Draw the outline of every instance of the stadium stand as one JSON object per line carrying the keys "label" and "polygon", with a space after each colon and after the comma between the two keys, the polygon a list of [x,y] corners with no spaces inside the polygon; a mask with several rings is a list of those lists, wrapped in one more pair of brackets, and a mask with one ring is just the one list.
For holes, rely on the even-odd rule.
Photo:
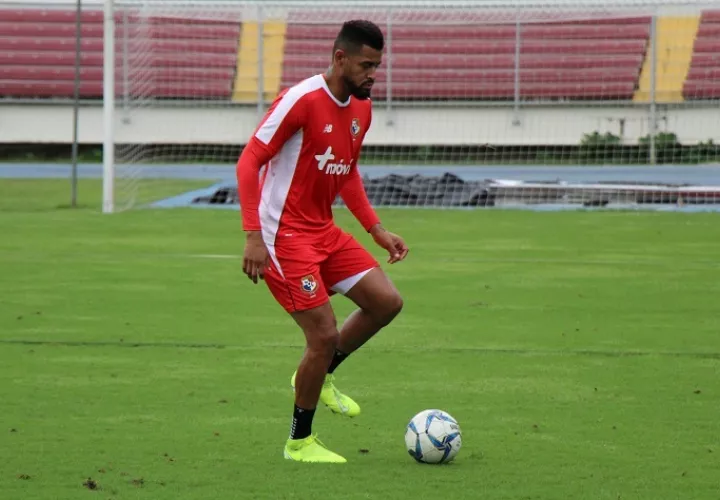
{"label": "stadium stand", "polygon": [[[627,100],[648,101],[650,75],[649,54],[650,17],[638,17],[559,22],[551,20],[522,24],[519,37],[521,41],[518,76],[515,70],[516,25],[512,23],[492,24],[485,22],[464,25],[429,23],[417,14],[392,27],[392,72],[387,74],[387,57],[372,95],[379,101],[387,97],[389,83],[394,100],[472,99],[505,100],[514,99],[516,75],[519,79],[519,94],[522,100]],[[253,102],[258,96],[258,25],[221,18],[153,17],[141,21],[132,13],[117,13],[117,94],[169,99],[211,99]],[[0,98],[69,98],[73,96],[75,53],[75,12],[67,9],[0,9]],[[658,65],[656,97],[661,102],[720,97],[720,11],[705,11],[701,16],[661,18],[658,23]],[[290,14],[286,22],[264,23],[263,88],[266,99],[271,99],[281,90],[310,75],[325,70],[330,62],[330,46],[337,30],[336,23],[314,24],[300,12]],[[103,48],[102,11],[87,11],[82,13],[81,98],[92,99],[102,98]]]}
{"label": "stadium stand", "polygon": [[[132,58],[143,58],[140,65],[128,60],[131,75],[127,78],[117,78],[116,93],[161,98],[185,98],[230,99],[237,60],[240,27],[239,23],[220,20],[151,17],[138,24],[135,14],[117,14],[116,53],[116,66],[120,75],[123,70],[123,54],[127,51]],[[73,96],[75,72],[75,11],[47,9],[1,9],[0,14],[0,96],[28,98],[67,98]],[[82,28],[80,97],[85,98],[101,98],[103,66],[103,14],[99,11],[88,11],[81,14]]]}
{"label": "stadium stand", "polygon": [[[650,17],[605,19],[600,22],[549,22],[530,24],[521,26],[520,75],[520,97],[524,99],[630,99],[634,93],[649,40]],[[398,100],[427,99],[511,99],[514,95],[516,28],[514,24],[496,25],[449,25],[423,23],[404,23],[392,28],[392,98]],[[287,28],[283,69],[282,88],[289,86],[311,72],[321,72],[328,66],[330,54],[328,49],[337,27],[294,22],[291,15]],[[383,99],[387,93],[385,68],[381,68],[373,94],[376,99]]]}
{"label": "stadium stand", "polygon": [[684,82],[683,93],[684,97],[689,100],[700,99],[720,99],[720,10],[704,11],[700,18],[700,22],[696,38],[689,72]]}

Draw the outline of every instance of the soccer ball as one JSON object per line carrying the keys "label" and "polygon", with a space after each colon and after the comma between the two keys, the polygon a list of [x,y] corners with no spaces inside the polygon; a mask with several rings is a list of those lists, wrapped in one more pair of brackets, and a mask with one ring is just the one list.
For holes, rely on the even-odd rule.
{"label": "soccer ball", "polygon": [[418,462],[432,464],[446,463],[452,461],[460,450],[462,443],[461,431],[457,421],[446,412],[436,409],[429,409],[416,414],[407,425],[405,436],[405,442],[408,453]]}

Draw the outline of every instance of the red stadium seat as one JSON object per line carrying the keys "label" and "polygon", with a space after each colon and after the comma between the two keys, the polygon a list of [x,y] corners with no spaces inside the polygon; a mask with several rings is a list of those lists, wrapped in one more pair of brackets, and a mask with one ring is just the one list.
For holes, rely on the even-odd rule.
{"label": "red stadium seat", "polygon": [[[117,92],[156,98],[230,99],[237,62],[237,49],[241,28],[240,23],[223,18],[221,11],[217,13],[216,19],[203,19],[155,16],[142,18],[134,11],[116,13],[116,69],[118,77]],[[0,9],[0,97],[68,98],[73,96],[76,34],[74,9]],[[103,12],[86,10],[82,15],[80,65],[80,96],[89,99],[102,97],[103,52]],[[130,87],[123,90],[124,50],[130,49]],[[142,50],[135,49],[137,43],[142,44]]]}
{"label": "red stadium seat", "polygon": [[[528,40],[521,44],[521,52],[544,54],[550,53],[561,54],[635,54],[641,52],[645,46],[645,40],[583,40],[579,41],[571,40]],[[481,50],[486,54],[515,54],[515,40],[489,41],[482,41],[469,45],[467,40],[448,40],[442,41],[426,40],[401,40],[393,41],[392,50],[398,53],[447,54],[470,53]],[[327,53],[328,42],[321,40],[286,40],[286,52],[290,54],[295,53]]]}
{"label": "red stadium seat", "polygon": [[[514,88],[510,85],[494,83],[468,85],[468,82],[446,82],[429,84],[406,82],[392,85],[393,99],[404,100],[415,100],[420,93],[426,99],[511,99],[514,95]],[[521,86],[521,97],[528,99],[548,98],[555,99],[587,98],[604,99],[628,99],[632,97],[635,85],[631,81],[618,83],[564,84],[528,84]],[[384,84],[379,84],[373,91],[373,96],[380,98],[385,97],[387,88]]]}
{"label": "red stadium seat", "polygon": [[[40,38],[19,36],[13,37],[4,37],[0,38],[0,51],[32,51],[36,52],[55,51],[64,51],[75,50],[75,40],[73,37],[61,38]],[[102,52],[102,39],[94,38],[81,40],[81,51],[95,51]]]}
{"label": "red stadium seat", "polygon": [[684,93],[686,99],[720,99],[720,81],[694,80],[690,80],[685,82]]}
{"label": "red stadium seat", "polygon": [[700,23],[693,48],[693,53],[689,72],[683,86],[683,95],[687,100],[700,99],[720,99],[720,84],[717,83],[720,76],[720,11],[702,11]]}
{"label": "red stadium seat", "polygon": [[[503,20],[504,14],[487,11],[461,19],[450,11],[444,14],[406,11],[393,11],[391,46],[379,71],[373,96],[377,99],[385,99],[389,66],[393,99],[514,99],[515,63],[517,29],[514,15]],[[571,19],[572,13],[556,14],[548,12],[545,20],[536,17],[535,22],[521,23],[520,30],[519,88],[522,99],[632,99],[647,49],[650,29],[650,17],[614,18],[587,18],[581,21]],[[312,12],[291,12],[288,19],[282,80],[282,88],[288,87],[313,74],[324,71],[330,60],[329,45],[336,35],[337,25],[332,21],[341,13],[328,11],[327,24],[313,23],[321,13],[316,10]],[[387,36],[389,32],[387,19],[379,15],[375,20]],[[346,18],[352,17],[349,12],[342,12]],[[557,19],[561,15],[568,15],[567,19]]]}
{"label": "red stadium seat", "polygon": [[701,23],[720,23],[720,10],[707,10],[702,12],[701,17]]}
{"label": "red stadium seat", "polygon": [[[236,56],[220,55],[190,54],[164,53],[166,54],[154,54],[144,57],[143,66],[189,68],[205,69],[222,68],[234,71]],[[74,67],[75,61],[75,52],[45,52],[41,53],[18,51],[16,52],[0,52],[0,65],[59,66]],[[103,52],[83,52],[81,56],[81,66],[103,67]],[[116,59],[116,65],[121,70],[123,58],[120,53]]]}
{"label": "red stadium seat", "polygon": [[696,39],[711,38],[717,38],[720,34],[720,22],[716,23],[701,23],[698,29]]}
{"label": "red stadium seat", "polygon": [[692,81],[692,80],[707,81],[714,81],[712,80],[720,81],[720,65],[716,65],[712,67],[693,66],[690,70],[687,76],[687,80]]}
{"label": "red stadium seat", "polygon": [[[515,13],[484,11],[460,16],[451,9],[441,14],[407,10],[393,12],[391,59],[386,56],[374,94],[378,99],[385,94],[387,69],[390,65],[393,99],[512,99],[514,95],[516,38]],[[521,25],[520,92],[523,99],[631,99],[648,45],[650,17],[599,17],[573,20],[573,12],[549,12]],[[132,80],[144,83],[143,89],[158,98],[204,97],[229,99],[232,90],[241,26],[218,13],[213,19],[153,16],[140,18],[138,11],[116,12],[116,65],[123,72],[124,46],[130,45]],[[0,9],[0,96],[71,97],[75,59],[75,13],[73,9],[5,9]],[[320,10],[289,12],[281,84],[284,88],[326,68],[330,60],[329,43],[335,38],[338,20],[352,17],[350,11],[328,11],[327,24],[316,24]],[[86,10],[82,15],[81,91],[84,98],[102,97],[103,12]],[[702,24],[690,76],[707,74],[694,68],[713,68],[716,64],[713,52],[720,52],[719,30]],[[720,21],[720,15],[711,12],[702,14],[709,26]],[[387,14],[378,11],[374,19],[387,32]],[[142,51],[133,46],[142,43]],[[142,65],[134,64],[141,57]]]}
{"label": "red stadium seat", "polygon": [[[201,81],[211,80],[220,82],[233,79],[233,68],[201,68],[152,67],[135,72],[132,79],[143,82],[146,86],[151,87],[158,83],[167,83],[178,82],[187,83],[192,86]],[[43,66],[0,66],[0,80],[34,81],[49,80],[56,82],[73,82],[75,77],[75,69],[70,66],[61,67]],[[80,75],[81,81],[103,81],[103,67],[81,67]]]}
{"label": "red stadium seat", "polygon": [[[540,26],[531,25],[521,28],[521,39],[559,39],[570,40],[574,39],[583,40],[608,40],[616,38],[620,38],[623,40],[645,40],[649,37],[650,31],[649,24],[641,25],[618,26],[601,24],[599,25],[581,25],[574,25]],[[617,37],[619,31],[622,37]]]}
{"label": "red stadium seat", "polygon": [[[515,78],[515,71],[511,69],[502,69],[498,70],[478,68],[464,69],[437,69],[425,71],[414,69],[394,69],[392,73],[393,87],[398,82],[406,82],[411,81],[437,84],[454,81],[469,87],[477,83],[502,83],[511,87]],[[605,68],[585,69],[565,71],[558,71],[554,68],[527,69],[519,71],[519,78],[521,86],[527,83],[602,83],[631,81],[638,75],[635,68]],[[307,77],[308,72],[300,70],[291,70],[284,75],[289,86]],[[377,82],[387,82],[387,74],[384,69],[377,72]],[[323,68],[318,66],[316,72],[322,72]]]}
{"label": "red stadium seat", "polygon": [[[416,69],[420,70],[441,69],[475,68],[486,69],[515,69],[515,55],[453,54],[427,56],[423,54],[393,54],[392,63],[392,69]],[[562,55],[522,54],[520,64],[520,68],[531,68],[561,70],[565,69],[622,68],[632,68],[638,70],[643,61],[643,55],[618,55],[611,58],[600,58],[582,55]],[[286,54],[284,62],[288,70],[293,69],[303,72],[306,76],[314,71],[326,69],[329,62],[329,54]],[[387,67],[388,63],[387,58],[381,67]]]}
{"label": "red stadium seat", "polygon": [[[392,31],[392,37],[404,40],[414,39],[423,40],[441,39],[446,40],[451,39],[473,40],[478,39],[503,40],[507,39],[516,40],[516,25],[511,25],[461,25],[453,26],[443,25],[437,26],[427,25],[405,26],[393,26]],[[595,39],[606,40],[616,37],[617,27],[612,25],[535,25],[531,24],[521,27],[521,38],[526,39]],[[337,27],[332,25],[301,25],[289,25],[287,29],[287,38],[294,40],[314,40],[326,42],[333,40],[337,33]],[[631,25],[622,28],[623,39],[646,39],[649,35],[649,25]],[[386,37],[389,30],[384,26],[380,27]]]}
{"label": "red stadium seat", "polygon": [[[2,65],[0,68],[0,80],[17,81],[36,81],[48,80],[56,82],[61,81],[74,81],[75,73],[73,66],[63,66],[59,67],[53,66],[16,66]],[[103,75],[103,67],[81,67],[80,76],[81,80],[85,81],[89,80],[102,81]]]}
{"label": "red stadium seat", "polygon": [[[143,27],[136,25],[124,25],[120,22],[116,28],[116,36],[121,40],[126,32],[131,37],[137,34],[142,30],[142,37],[152,39],[174,39],[201,40],[205,39],[218,41],[224,44],[234,44],[237,49],[237,39],[239,32],[239,27],[222,26],[196,26],[180,24],[176,25],[154,25]],[[68,38],[74,38],[76,31],[75,23],[17,23],[0,21],[0,36],[7,37]],[[81,28],[81,34],[83,38],[98,39],[103,37],[103,25],[99,23],[84,24]]]}
{"label": "red stadium seat", "polygon": [[[0,21],[4,21],[18,23],[69,23],[74,24],[76,19],[76,14],[74,9],[63,10],[47,9],[12,9],[4,8],[0,10]],[[83,24],[88,23],[98,23],[102,26],[103,20],[103,12],[99,10],[91,11],[85,11],[81,12],[81,20]]]}
{"label": "red stadium seat", "polygon": [[[560,11],[546,10],[542,12],[534,9],[518,10],[513,9],[499,10],[464,11],[451,9],[441,12],[434,10],[426,10],[394,9],[391,18],[393,26],[424,25],[432,26],[445,25],[459,25],[484,26],[514,24],[519,20],[525,24],[564,25],[601,25],[606,24],[627,26],[640,24],[649,26],[651,20],[650,16],[614,16],[602,11],[588,12],[587,10],[573,11],[566,9]],[[386,26],[389,18],[387,11],[368,12],[367,10],[335,9],[325,11],[310,7],[302,10],[293,10],[288,13],[287,20],[289,25],[309,24],[318,26],[320,18],[325,25],[337,25],[348,19],[363,18],[370,20],[381,26]]]}
{"label": "red stadium seat", "polygon": [[694,47],[694,52],[716,53],[720,53],[720,37],[715,37],[711,38],[704,38],[696,40]]}
{"label": "red stadium seat", "polygon": [[[154,83],[150,85],[141,82],[136,86],[129,89],[129,95],[134,96],[177,99],[184,98],[196,98],[200,97],[217,99],[227,97],[231,89],[222,82],[214,82],[209,81],[197,83],[177,82],[172,83],[164,82]],[[74,82],[23,81],[7,80],[0,80],[0,95],[12,97],[31,97],[40,98],[72,96],[74,91]],[[103,94],[103,81],[82,81],[80,85],[80,95],[86,98],[101,98]],[[124,95],[122,84],[118,83],[115,90],[117,95]]]}
{"label": "red stadium seat", "polygon": [[[5,37],[19,36],[28,37],[53,37],[58,38],[75,37],[76,28],[74,22],[62,23],[48,23],[44,22],[34,23],[22,23],[7,21],[0,21],[0,36]],[[103,27],[102,23],[88,23],[82,25],[81,30],[82,37],[89,38],[102,38],[103,34]]]}
{"label": "red stadium seat", "polygon": [[[617,25],[617,30],[623,30],[632,25],[643,25],[649,27],[651,22],[651,16],[624,17],[626,16],[614,17],[604,14],[588,16],[587,12],[580,12],[574,13],[569,11],[565,11],[561,15],[567,20],[548,20],[543,24],[552,25]],[[558,14],[554,14],[556,17]]]}
{"label": "red stadium seat", "polygon": [[710,53],[695,53],[692,60],[691,67],[713,67],[720,66],[720,54]]}

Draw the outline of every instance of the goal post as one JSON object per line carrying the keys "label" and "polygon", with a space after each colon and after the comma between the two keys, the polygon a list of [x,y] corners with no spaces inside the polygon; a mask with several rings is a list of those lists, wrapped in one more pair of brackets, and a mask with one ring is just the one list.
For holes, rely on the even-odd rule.
{"label": "goal post", "polygon": [[115,33],[114,10],[114,0],[104,0],[103,9],[103,133],[103,195],[102,212],[107,213],[115,212],[115,199],[114,195],[115,185],[115,151],[114,147],[115,135],[114,131],[115,109]]}
{"label": "goal post", "polygon": [[237,202],[232,190],[233,166],[262,113],[282,90],[329,67],[333,39],[343,21],[361,17],[377,22],[386,37],[384,57],[373,92],[373,119],[360,162],[371,201],[380,206],[576,206],[668,207],[720,204],[720,82],[720,9],[695,0],[553,0],[542,2],[518,0],[458,0],[435,2],[421,0],[345,1],[261,0],[104,0],[103,118],[104,212],[112,212],[155,201],[154,189],[178,169],[182,177],[226,181],[224,194],[208,193],[203,198]]}

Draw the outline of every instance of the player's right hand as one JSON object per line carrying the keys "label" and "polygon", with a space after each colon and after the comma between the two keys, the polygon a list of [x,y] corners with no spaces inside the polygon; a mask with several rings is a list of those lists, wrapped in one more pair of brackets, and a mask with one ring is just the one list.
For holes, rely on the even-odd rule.
{"label": "player's right hand", "polygon": [[257,285],[258,279],[262,280],[269,262],[269,254],[264,242],[260,231],[248,231],[243,258],[243,272]]}

